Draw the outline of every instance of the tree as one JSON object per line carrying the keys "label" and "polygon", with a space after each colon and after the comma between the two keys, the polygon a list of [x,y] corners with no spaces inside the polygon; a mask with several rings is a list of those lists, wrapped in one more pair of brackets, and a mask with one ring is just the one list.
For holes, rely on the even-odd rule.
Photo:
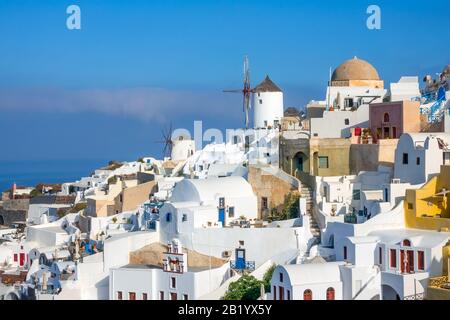
{"label": "tree", "polygon": [[273,263],[267,270],[264,275],[263,278],[263,283],[265,288],[265,292],[271,292],[271,285],[270,285],[273,273],[276,267],[275,263],[274,265]]}
{"label": "tree", "polygon": [[239,279],[231,283],[227,291],[224,296],[224,300],[256,300],[260,297],[260,293],[262,281],[258,280],[253,276],[249,275],[244,275]]}
{"label": "tree", "polygon": [[290,192],[285,196],[283,208],[283,214],[282,214],[285,219],[293,219],[298,217],[299,215],[299,201],[300,195],[297,193],[292,193]]}

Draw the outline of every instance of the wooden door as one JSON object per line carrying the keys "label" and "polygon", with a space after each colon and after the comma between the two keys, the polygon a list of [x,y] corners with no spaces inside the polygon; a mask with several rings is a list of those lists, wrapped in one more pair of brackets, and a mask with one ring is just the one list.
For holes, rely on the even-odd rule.
{"label": "wooden door", "polygon": [[407,270],[405,270],[409,273],[414,272],[414,251],[412,250],[408,250],[407,253],[408,261],[407,266]]}

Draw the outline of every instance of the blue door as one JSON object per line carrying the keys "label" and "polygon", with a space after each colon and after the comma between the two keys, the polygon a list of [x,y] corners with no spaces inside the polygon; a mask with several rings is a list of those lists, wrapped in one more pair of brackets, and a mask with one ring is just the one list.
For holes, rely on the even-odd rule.
{"label": "blue door", "polygon": [[225,225],[225,208],[219,208],[219,221],[221,221],[223,226]]}
{"label": "blue door", "polygon": [[236,269],[242,270],[246,269],[246,268],[245,249],[236,249],[235,253],[236,257]]}

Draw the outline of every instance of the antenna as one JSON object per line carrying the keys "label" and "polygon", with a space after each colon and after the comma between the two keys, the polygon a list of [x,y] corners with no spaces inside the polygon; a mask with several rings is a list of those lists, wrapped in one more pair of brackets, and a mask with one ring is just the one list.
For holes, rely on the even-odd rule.
{"label": "antenna", "polygon": [[330,95],[331,79],[332,75],[331,72],[332,68],[330,66],[329,68],[329,76],[328,89],[327,104],[326,108],[327,112],[329,110],[330,102]]}
{"label": "antenna", "polygon": [[243,110],[245,114],[245,128],[248,129],[249,119],[249,109],[251,108],[250,101],[250,95],[253,91],[250,86],[250,76],[249,61],[247,56],[244,57],[243,70],[243,89],[223,90],[223,92],[240,93],[244,94],[243,95]]}

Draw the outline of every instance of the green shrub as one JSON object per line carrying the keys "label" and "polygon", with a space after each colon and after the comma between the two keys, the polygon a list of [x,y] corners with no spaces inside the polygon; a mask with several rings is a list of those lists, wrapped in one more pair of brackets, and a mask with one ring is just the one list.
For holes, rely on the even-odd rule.
{"label": "green shrub", "polygon": [[264,282],[257,280],[254,276],[248,275],[244,275],[239,279],[231,283],[230,284],[228,289],[224,296],[224,300],[257,300],[260,296],[261,284]]}

